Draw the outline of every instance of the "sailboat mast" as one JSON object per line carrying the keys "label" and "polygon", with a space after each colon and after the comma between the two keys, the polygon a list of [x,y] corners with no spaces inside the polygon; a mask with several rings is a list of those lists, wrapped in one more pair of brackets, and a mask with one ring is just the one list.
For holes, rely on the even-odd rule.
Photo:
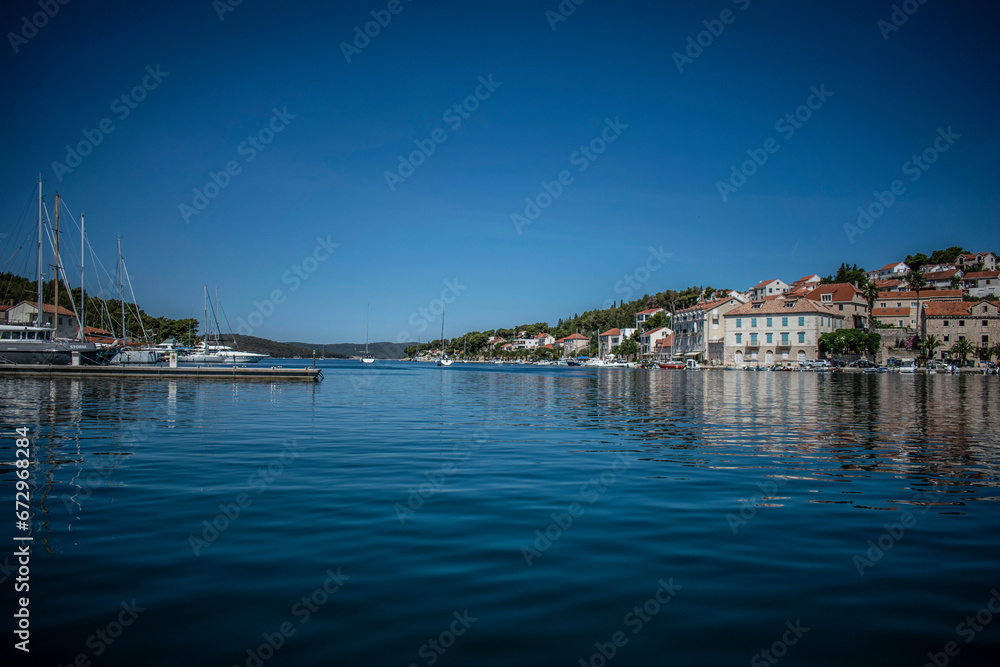
{"label": "sailboat mast", "polygon": [[118,246],[119,272],[120,278],[120,292],[121,306],[122,328],[122,343],[124,344],[126,340],[125,308],[124,299],[124,279],[122,263],[121,244],[121,240],[119,236],[117,240]]}
{"label": "sailboat mast", "polygon": [[370,302],[367,307],[366,324],[366,353],[368,353],[369,330],[370,318]]}
{"label": "sailboat mast", "polygon": [[39,174],[38,187],[38,237],[37,260],[37,302],[35,326],[41,326],[42,322],[43,292],[43,249],[42,236],[43,232],[42,211],[42,185],[41,174]]}
{"label": "sailboat mast", "polygon": [[59,292],[59,230],[59,196],[57,192],[55,196],[55,227],[54,250],[55,254],[54,275],[54,313],[53,320],[55,329],[58,335],[58,314]]}
{"label": "sailboat mast", "polygon": [[81,212],[81,254],[80,271],[81,275],[80,282],[80,287],[81,291],[80,298],[80,311],[79,318],[80,336],[81,340],[85,340],[84,329],[85,304],[84,295],[84,267],[85,255],[84,251],[85,243],[85,216]]}
{"label": "sailboat mast", "polygon": [[205,331],[203,337],[205,352],[207,353],[208,338],[209,328],[209,322],[207,312],[207,284],[204,288],[204,299],[205,321]]}

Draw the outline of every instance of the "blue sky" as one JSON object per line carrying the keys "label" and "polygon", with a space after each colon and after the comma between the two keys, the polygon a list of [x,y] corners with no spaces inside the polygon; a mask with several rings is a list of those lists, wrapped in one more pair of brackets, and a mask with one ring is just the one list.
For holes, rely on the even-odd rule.
{"label": "blue sky", "polygon": [[[253,334],[279,340],[363,341],[366,304],[371,303],[371,340],[425,340],[439,335],[438,301],[446,289],[448,334],[557,319],[624,298],[697,284],[744,289],[763,279],[832,273],[842,261],[874,268],[912,253],[959,244],[973,250],[999,250],[996,10],[975,2],[910,1],[896,16],[891,2],[800,3],[751,0],[674,3],[548,2],[466,3],[413,0],[327,3],[245,1],[220,14],[224,1],[67,3],[35,31],[25,27],[41,9],[37,1],[8,3],[3,13],[2,79],[4,128],[0,161],[3,258],[9,271],[31,270],[35,180],[41,171],[48,205],[58,190],[76,218],[85,211],[90,242],[108,267],[116,262],[115,238],[120,237],[136,296],[148,313],[172,317],[201,316],[203,284],[219,291],[229,322],[245,321]],[[845,230],[895,182],[902,192],[867,229]],[[79,241],[67,238],[64,261],[77,285]],[[511,215],[525,215],[527,197],[547,206],[528,224],[515,224]],[[647,274],[650,247],[671,256]],[[934,162],[918,169],[907,162],[927,150]],[[77,163],[66,152],[82,144],[91,151]],[[412,173],[399,165],[421,146]],[[367,44],[355,36],[376,18]],[[751,175],[730,181],[733,164]],[[88,288],[96,291],[97,275],[88,269]],[[801,120],[776,125],[789,112]]]}

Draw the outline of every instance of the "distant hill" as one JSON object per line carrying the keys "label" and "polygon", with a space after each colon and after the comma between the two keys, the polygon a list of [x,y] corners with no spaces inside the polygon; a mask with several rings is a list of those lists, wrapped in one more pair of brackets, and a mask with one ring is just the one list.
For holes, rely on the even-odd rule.
{"label": "distant hill", "polygon": [[[284,343],[256,337],[239,334],[224,334],[222,338],[223,344],[228,344],[242,351],[267,354],[274,358],[311,358],[315,348],[317,356],[322,356],[320,346],[311,346],[307,344]],[[346,358],[344,354],[333,354],[329,348],[325,356],[329,358]]]}
{"label": "distant hill", "polygon": [[[290,342],[285,345],[308,349],[311,356],[311,350],[317,350],[317,355],[321,355],[324,350],[327,357],[339,356],[352,357],[359,357],[364,351],[365,345],[361,343],[349,343],[323,344],[296,342]],[[401,343],[383,342],[369,343],[369,351],[378,359],[400,359],[406,357],[405,348],[415,344],[414,342]]]}

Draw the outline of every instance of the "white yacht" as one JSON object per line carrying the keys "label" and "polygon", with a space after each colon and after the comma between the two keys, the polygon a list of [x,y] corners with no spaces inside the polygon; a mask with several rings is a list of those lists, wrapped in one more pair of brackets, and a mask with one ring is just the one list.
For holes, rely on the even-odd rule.
{"label": "white yacht", "polygon": [[178,358],[179,363],[208,365],[210,364],[240,365],[244,364],[257,363],[262,359],[269,357],[269,355],[239,351],[215,341],[203,341],[186,355]]}

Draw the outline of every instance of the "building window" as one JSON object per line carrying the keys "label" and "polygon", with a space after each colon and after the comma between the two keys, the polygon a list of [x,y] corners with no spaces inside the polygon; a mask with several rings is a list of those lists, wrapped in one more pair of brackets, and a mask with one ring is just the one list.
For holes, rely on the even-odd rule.
{"label": "building window", "polygon": [[751,334],[751,345],[757,345],[757,335],[758,334],[755,333]]}
{"label": "building window", "polygon": [[986,320],[982,320],[982,325],[983,327],[987,327],[988,325],[988,321]]}
{"label": "building window", "polygon": [[772,319],[773,318],[769,317],[767,318],[766,319],[766,325],[768,328],[772,327]]}
{"label": "building window", "polygon": [[844,310],[844,308],[843,304],[840,304],[839,306],[839,310],[842,311]]}
{"label": "building window", "polygon": [[736,326],[737,328],[741,328],[741,318],[736,318]]}
{"label": "building window", "polygon": [[781,339],[782,345],[788,345],[789,343],[789,334],[787,333],[782,333],[781,335]]}
{"label": "building window", "polygon": [[786,317],[782,317],[782,325],[783,327],[787,327],[788,325],[788,318]]}
{"label": "building window", "polygon": [[943,341],[947,343],[950,339],[949,335],[944,335],[943,337]]}
{"label": "building window", "polygon": [[949,320],[944,320],[942,325],[946,327],[949,326]]}
{"label": "building window", "polygon": [[989,343],[989,338],[988,334],[983,334],[982,337],[982,341],[981,341],[983,346],[987,346]]}
{"label": "building window", "polygon": [[757,318],[751,318],[751,328],[756,328],[757,326]]}
{"label": "building window", "polygon": [[959,322],[958,326],[960,327],[964,327],[965,325],[965,321],[963,320],[959,320]]}
{"label": "building window", "polygon": [[799,332],[798,335],[798,342],[800,343],[804,343],[805,341],[805,332]]}
{"label": "building window", "polygon": [[737,333],[736,336],[736,344],[738,344],[738,345],[742,343],[742,335],[741,333]]}
{"label": "building window", "polygon": [[804,316],[800,316],[798,319],[798,322],[799,326],[805,326],[805,318]]}
{"label": "building window", "polygon": [[772,333],[767,333],[766,336],[766,342],[769,344],[773,343],[772,342]]}

